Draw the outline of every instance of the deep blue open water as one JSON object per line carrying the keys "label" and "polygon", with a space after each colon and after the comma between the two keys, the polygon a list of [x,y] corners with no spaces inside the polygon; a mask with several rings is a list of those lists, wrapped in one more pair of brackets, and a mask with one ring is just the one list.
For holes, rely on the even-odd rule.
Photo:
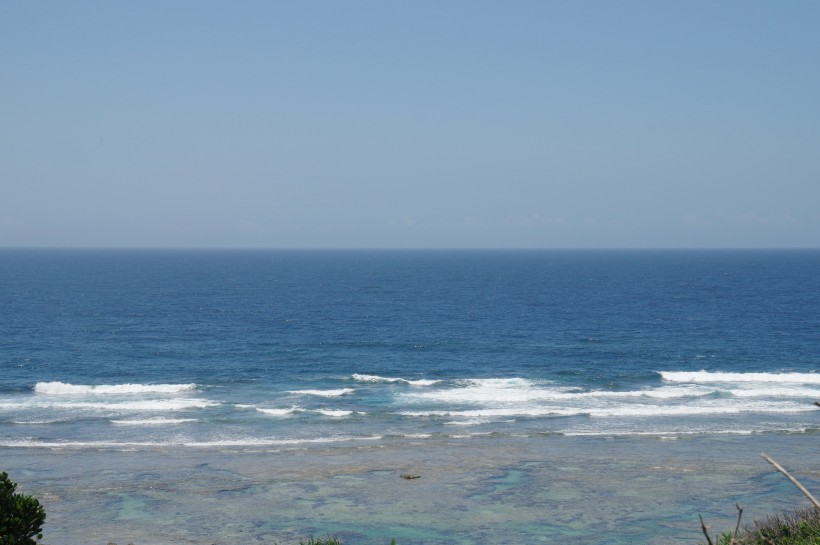
{"label": "deep blue open water", "polygon": [[[588,441],[757,437],[786,437],[818,446],[816,399],[820,401],[820,251],[290,251],[0,250],[0,438],[1,466],[20,465],[20,456],[100,457],[107,464],[124,452],[203,457],[281,448],[320,447],[340,456],[357,448],[395,448],[398,443],[438,452],[449,441],[492,441],[494,454],[520,441]],[[417,542],[448,542],[452,537],[417,537]]]}

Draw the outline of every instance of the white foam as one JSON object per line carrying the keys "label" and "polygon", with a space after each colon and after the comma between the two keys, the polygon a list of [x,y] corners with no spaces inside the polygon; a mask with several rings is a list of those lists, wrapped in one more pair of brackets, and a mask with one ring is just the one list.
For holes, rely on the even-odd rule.
{"label": "white foam", "polygon": [[310,395],[324,397],[337,397],[347,395],[356,391],[351,388],[342,388],[344,389],[320,390],[299,390],[289,391],[288,393],[296,395]]}
{"label": "white foam", "polygon": [[305,410],[302,408],[297,406],[293,406],[285,409],[277,408],[255,408],[258,412],[272,416],[282,417],[291,415],[297,412],[302,412]]}
{"label": "white foam", "polygon": [[329,437],[278,439],[253,438],[247,439],[232,439],[196,442],[185,442],[179,444],[183,446],[195,448],[230,447],[258,447],[329,443],[382,440],[383,436],[379,435],[374,435],[370,436],[343,436]]}
{"label": "white foam", "polygon": [[734,397],[789,397],[793,398],[798,397],[813,399],[820,399],[820,389],[795,386],[791,387],[781,387],[757,388],[742,388],[728,390]]}
{"label": "white foam", "polygon": [[429,391],[411,392],[402,393],[397,397],[413,403],[424,402],[431,402],[464,405],[478,405],[487,406],[528,404],[540,401],[565,401],[570,400],[579,395],[578,388],[567,388],[551,386],[549,382],[538,382],[521,378],[488,378],[486,379],[463,379],[455,381],[456,387]]}
{"label": "white foam", "polygon": [[638,398],[667,399],[698,397],[708,396],[719,392],[719,390],[711,387],[707,388],[691,385],[692,386],[670,387],[664,387],[653,389],[634,390],[621,392],[615,391],[598,391],[564,394],[565,398],[570,399],[574,397],[583,398]]}
{"label": "white foam", "polygon": [[430,386],[441,382],[440,380],[426,379],[420,379],[416,380],[409,380],[405,381],[410,385],[420,387]]}
{"label": "white foam", "polygon": [[[293,406],[286,409],[279,409],[257,408],[256,410],[267,415],[279,417],[286,417],[298,413],[311,413],[336,418],[346,417],[351,415],[355,412],[351,410],[340,410],[324,408],[322,409],[307,409],[297,406]],[[356,414],[367,414],[360,412]]]}
{"label": "white foam", "polygon": [[796,413],[816,410],[813,405],[789,402],[771,403],[763,402],[753,403],[745,402],[736,404],[704,403],[689,405],[653,405],[621,404],[601,407],[597,406],[585,406],[577,407],[526,405],[503,407],[493,407],[465,410],[444,410],[400,411],[399,415],[409,417],[443,417],[469,419],[481,419],[505,417],[547,417],[552,416],[631,417],[695,416],[749,413]]}
{"label": "white foam", "polygon": [[479,379],[475,378],[471,379],[462,379],[457,381],[457,383],[464,384],[475,387],[494,389],[521,388],[529,388],[535,385],[533,380],[516,377],[511,378],[483,378]]}
{"label": "white foam", "polygon": [[273,438],[256,438],[230,439],[206,441],[121,441],[71,441],[59,442],[28,439],[4,441],[0,439],[0,447],[17,448],[79,449],[161,449],[172,447],[200,448],[204,449],[224,447],[241,448],[246,447],[269,447],[308,444],[314,444],[381,440],[384,436],[378,435],[370,436],[345,436],[304,438],[300,439],[294,438],[277,439]]}
{"label": "white foam", "polygon": [[695,372],[672,372],[664,371],[658,372],[664,380],[671,382],[706,383],[716,382],[729,383],[749,382],[770,383],[815,384],[820,384],[820,373],[737,373],[709,372],[703,370]]}
{"label": "white foam", "polygon": [[163,442],[127,442],[105,441],[66,441],[62,442],[46,441],[41,441],[30,439],[20,439],[22,440],[0,441],[0,447],[17,448],[37,448],[60,449],[108,448],[116,449],[131,448],[144,448],[168,446],[170,444]]}
{"label": "white foam", "polygon": [[[608,436],[612,437],[621,436],[655,436],[661,439],[667,438],[672,439],[685,436],[704,435],[753,435],[757,433],[765,433],[771,430],[765,428],[755,429],[719,429],[700,428],[696,429],[689,429],[660,431],[610,430],[588,430],[566,431],[560,433],[565,436]],[[786,427],[777,429],[777,433],[806,433],[808,428],[802,427]]]}
{"label": "white foam", "polygon": [[360,382],[377,383],[405,383],[410,385],[419,387],[430,386],[441,382],[440,380],[422,379],[411,380],[402,378],[384,377],[375,375],[357,374],[353,374],[352,379]]}
{"label": "white foam", "polygon": [[538,387],[529,382],[507,381],[501,382],[493,381],[479,382],[465,382],[465,387],[422,392],[404,393],[398,396],[410,402],[441,402],[445,403],[490,405],[497,404],[516,404],[551,401],[556,402],[590,401],[595,399],[640,398],[668,399],[707,396],[719,391],[715,389],[696,386],[666,387],[654,389],[637,390],[621,392],[604,390],[586,392],[580,391],[576,388]]}
{"label": "white foam", "polygon": [[192,419],[182,418],[178,419],[157,417],[157,418],[126,420],[110,420],[111,424],[123,426],[159,426],[174,425],[192,422],[196,422],[196,419]]}
{"label": "white foam", "polygon": [[397,414],[402,416],[415,417],[436,417],[467,418],[474,419],[481,418],[504,417],[512,417],[565,416],[583,415],[588,413],[588,409],[551,407],[525,407],[496,408],[492,408],[469,410],[438,410],[416,411],[402,411]]}
{"label": "white foam", "polygon": [[77,385],[59,382],[38,382],[34,388],[34,393],[45,395],[117,395],[140,394],[173,394],[196,389],[196,384],[130,384],[108,385]]}
{"label": "white foam", "polygon": [[354,411],[346,410],[320,409],[316,409],[318,410],[312,411],[325,416],[338,418],[350,416]]}
{"label": "white foam", "polygon": [[[676,439],[680,436],[703,435],[751,435],[757,432],[754,430],[718,430],[703,429],[699,430],[658,431],[600,430],[590,430],[568,431],[563,432],[560,434],[568,437],[585,436],[619,437],[624,436],[653,436],[662,439]],[[798,430],[783,430],[793,432]]]}
{"label": "white foam", "polygon": [[65,410],[72,410],[83,409],[105,411],[143,411],[147,412],[176,411],[191,409],[202,409],[219,405],[216,401],[193,399],[166,399],[162,400],[146,400],[115,402],[108,402],[72,401],[37,403],[29,404],[29,407]]}
{"label": "white foam", "polygon": [[455,439],[470,439],[482,437],[486,437],[491,435],[491,432],[474,432],[476,433],[455,434],[449,435],[450,438]]}
{"label": "white foam", "polygon": [[496,420],[487,418],[467,418],[469,419],[445,422],[444,425],[457,426],[472,426],[485,424],[497,422]]}
{"label": "white foam", "polygon": [[399,378],[393,378],[383,377],[375,375],[357,374],[352,375],[353,380],[361,382],[371,382],[375,383],[380,382],[392,383],[397,382],[405,382],[405,379]]}
{"label": "white foam", "polygon": [[791,403],[768,404],[763,403],[759,404],[715,405],[671,406],[624,406],[608,408],[594,408],[587,411],[590,416],[595,417],[643,417],[666,416],[689,416],[752,413],[793,413],[815,410],[810,406]]}

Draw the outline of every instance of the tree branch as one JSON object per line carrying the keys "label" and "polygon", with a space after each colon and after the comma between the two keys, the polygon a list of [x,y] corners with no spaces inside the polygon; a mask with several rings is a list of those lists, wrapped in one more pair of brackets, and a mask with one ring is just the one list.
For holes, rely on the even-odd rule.
{"label": "tree branch", "polygon": [[820,502],[795,478],[791,475],[780,465],[765,453],[761,453],[761,457],[777,469],[781,473],[789,479],[812,503],[816,509],[820,510]]}
{"label": "tree branch", "polygon": [[701,527],[704,534],[707,540],[708,545],[714,545],[708,533],[708,527],[704,522],[702,517],[699,513],[699,518],[701,523]]}

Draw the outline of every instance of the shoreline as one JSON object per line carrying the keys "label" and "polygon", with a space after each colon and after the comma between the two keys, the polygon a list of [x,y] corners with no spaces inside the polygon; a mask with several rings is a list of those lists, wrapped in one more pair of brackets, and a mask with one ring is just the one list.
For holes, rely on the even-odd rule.
{"label": "shoreline", "polygon": [[[693,543],[701,537],[697,514],[702,514],[714,530],[732,525],[738,501],[746,507],[746,521],[805,505],[803,495],[758,456],[766,451],[812,490],[820,489],[820,433],[796,434],[700,435],[672,440],[638,436],[604,437],[564,436],[405,440],[355,445],[313,445],[299,448],[217,449],[170,448],[166,450],[134,451],[0,448],[3,465],[24,492],[39,498],[48,515],[42,544],[77,545],[114,542],[156,545],[231,543],[293,543],[311,536],[339,535],[343,542],[367,545],[386,544],[394,537],[398,544],[548,542],[575,540],[580,543]],[[418,475],[419,479],[401,479],[402,474]]]}

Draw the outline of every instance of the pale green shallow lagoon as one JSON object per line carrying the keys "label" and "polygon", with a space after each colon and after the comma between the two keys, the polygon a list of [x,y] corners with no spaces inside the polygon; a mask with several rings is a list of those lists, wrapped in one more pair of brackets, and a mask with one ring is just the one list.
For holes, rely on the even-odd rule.
{"label": "pale green shallow lagoon", "polygon": [[[291,449],[153,449],[136,451],[0,448],[0,470],[7,470],[22,491],[39,497],[48,515],[43,544],[52,545],[134,544],[138,545],[294,543],[309,536],[337,535],[347,544],[385,544],[395,537],[398,544],[539,543],[608,544],[641,543],[696,543],[702,538],[697,517],[699,512],[716,530],[733,525],[736,501],[744,505],[747,522],[771,513],[808,505],[802,495],[758,456],[761,451],[770,454],[816,492],[820,490],[820,434],[793,434],[696,436],[673,439],[642,437],[536,437],[407,439]],[[413,481],[399,478],[404,472],[421,476]]]}

